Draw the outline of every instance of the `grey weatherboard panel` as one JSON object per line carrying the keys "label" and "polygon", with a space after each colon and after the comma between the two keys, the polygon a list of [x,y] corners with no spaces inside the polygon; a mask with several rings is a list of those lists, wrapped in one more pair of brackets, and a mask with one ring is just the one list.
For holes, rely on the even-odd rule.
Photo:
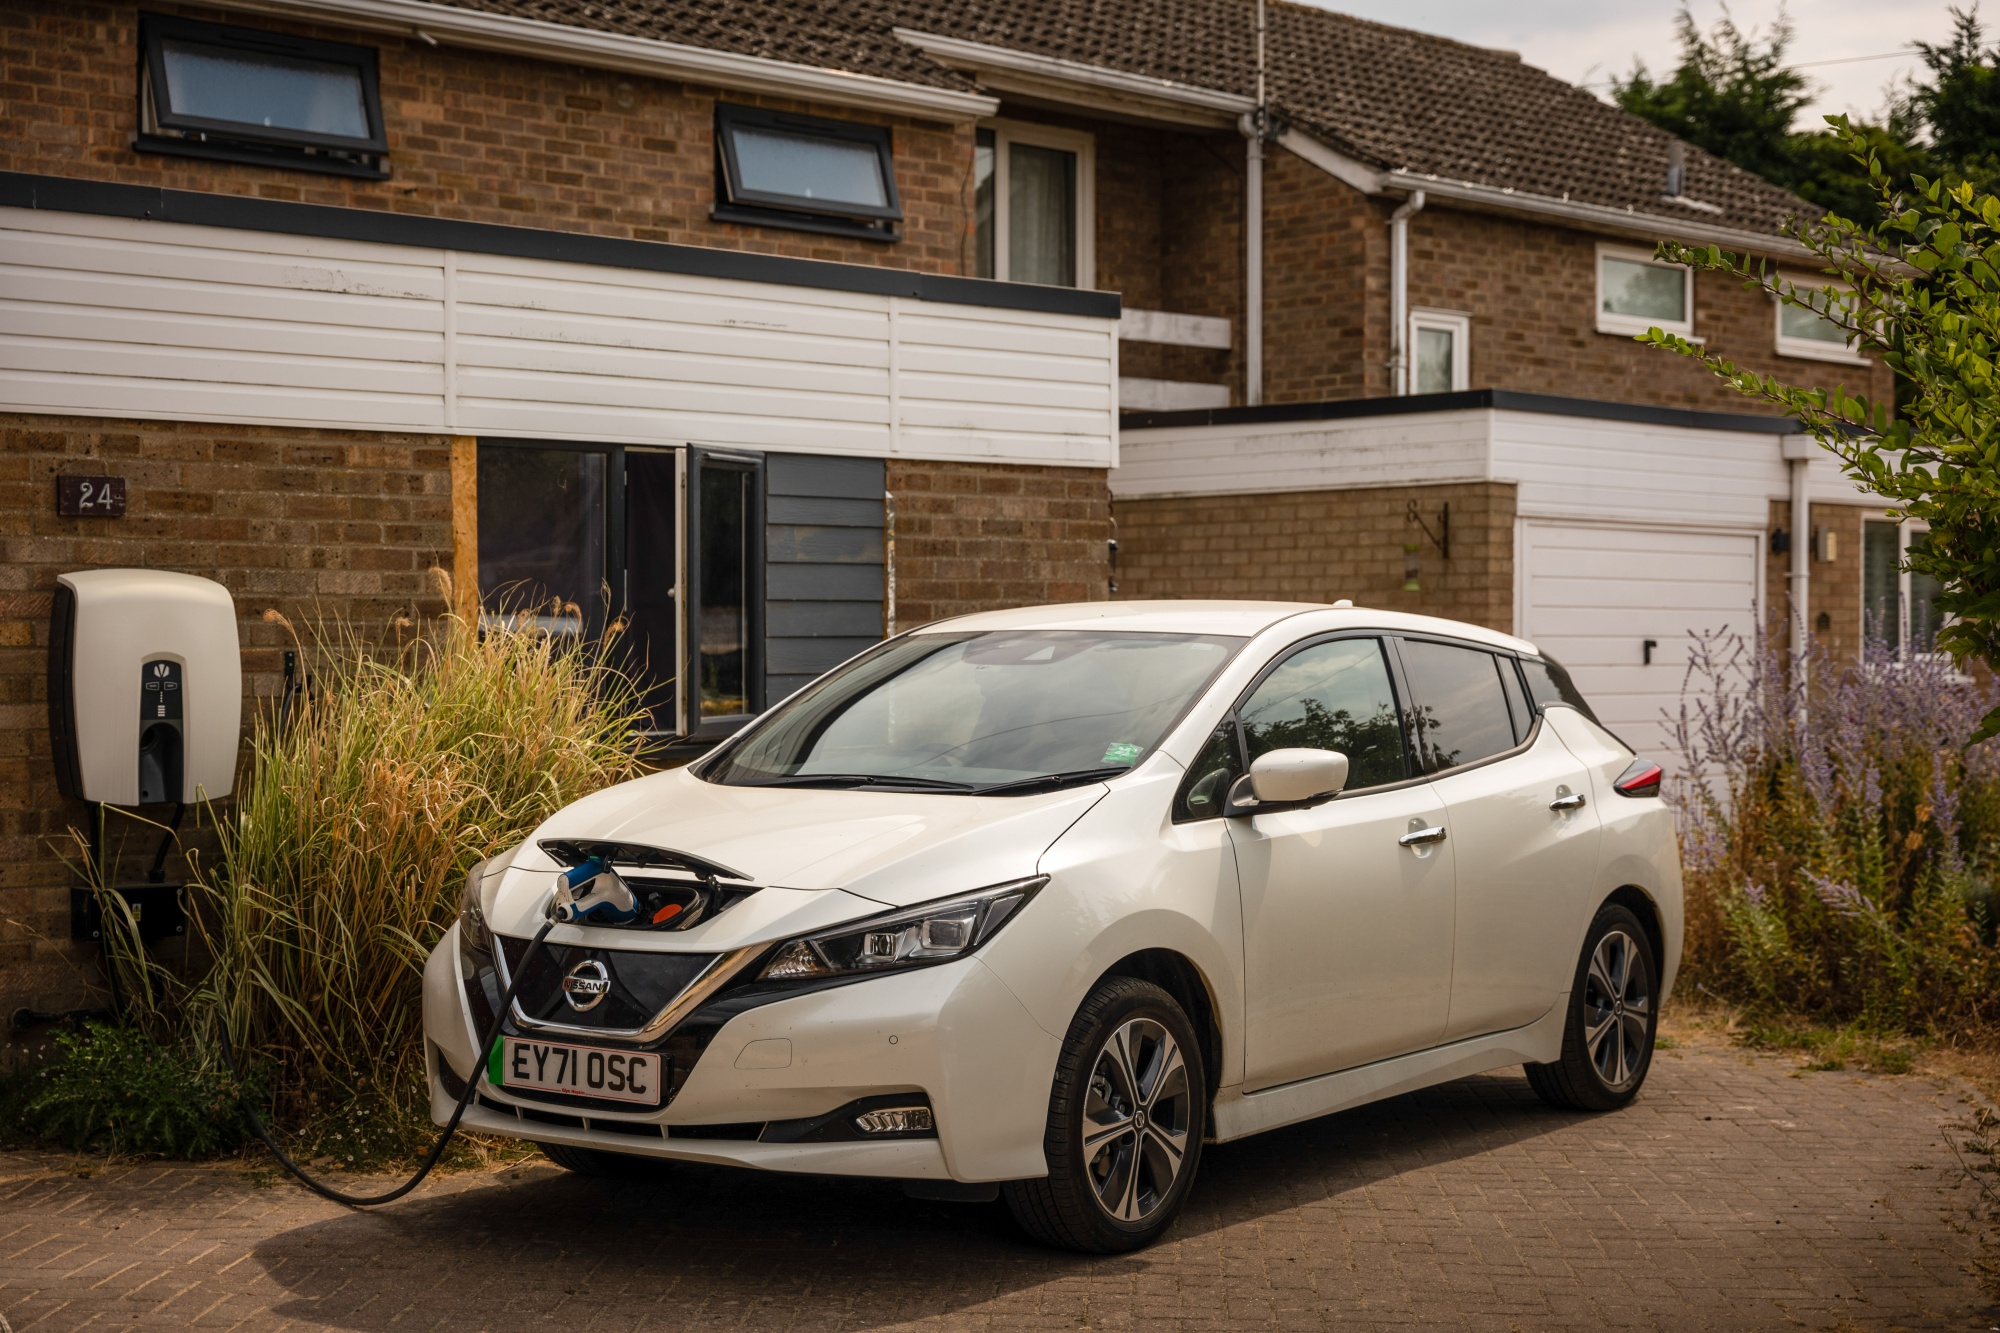
{"label": "grey weatherboard panel", "polygon": [[822,672],[880,640],[883,626],[885,465],[882,460],[774,453],[765,455],[765,678],[767,705],[778,702]]}

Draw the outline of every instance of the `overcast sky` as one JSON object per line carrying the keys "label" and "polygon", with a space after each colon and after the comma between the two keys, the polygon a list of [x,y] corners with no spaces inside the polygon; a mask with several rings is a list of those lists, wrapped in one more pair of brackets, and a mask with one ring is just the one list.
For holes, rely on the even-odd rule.
{"label": "overcast sky", "polygon": [[[1509,5],[1489,0],[1315,0],[1326,7],[1391,24],[1432,32],[1480,45],[1518,51],[1527,62],[1571,82],[1587,83],[1602,94],[1611,75],[1629,73],[1637,56],[1657,75],[1672,70],[1678,53],[1674,28],[1677,0],[1517,0]],[[1945,0],[1795,0],[1787,7],[1796,28],[1790,59],[1818,85],[1819,97],[1801,118],[1801,129],[1831,111],[1870,115],[1883,107],[1885,86],[1922,68],[1912,55],[1893,55],[1913,39],[1941,42],[1951,29]],[[1778,14],[1778,0],[1737,0],[1728,8],[1740,26],[1767,25]],[[1693,13],[1705,28],[1722,14],[1719,0],[1694,0]]]}

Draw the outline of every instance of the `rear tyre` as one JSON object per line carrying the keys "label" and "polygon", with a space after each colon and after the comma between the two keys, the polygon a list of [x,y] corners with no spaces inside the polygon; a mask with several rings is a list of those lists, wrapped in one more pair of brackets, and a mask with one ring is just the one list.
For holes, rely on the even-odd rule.
{"label": "rear tyre", "polygon": [[1612,1110],[1630,1103],[1637,1094],[1649,1070],[1658,1017],[1658,993],[1654,957],[1647,932],[1630,909],[1612,903],[1600,909],[1587,935],[1570,994],[1561,1059],[1553,1063],[1524,1066],[1530,1085],[1543,1100],[1558,1108],[1596,1112]]}
{"label": "rear tyre", "polygon": [[1005,1183],[1002,1192],[1016,1220],[1030,1237],[1047,1245],[1093,1253],[1124,1253],[1150,1244],[1168,1228],[1183,1205],[1198,1167],[1205,1126],[1207,1088],[1196,1031],[1178,1003],[1160,987],[1132,977],[1104,980],[1084,1001],[1071,1025],[1057,1065],[1044,1140],[1048,1177]]}
{"label": "rear tyre", "polygon": [[636,1155],[554,1143],[536,1143],[541,1152],[555,1164],[577,1174],[598,1178],[625,1179],[646,1174],[654,1168],[654,1160]]}

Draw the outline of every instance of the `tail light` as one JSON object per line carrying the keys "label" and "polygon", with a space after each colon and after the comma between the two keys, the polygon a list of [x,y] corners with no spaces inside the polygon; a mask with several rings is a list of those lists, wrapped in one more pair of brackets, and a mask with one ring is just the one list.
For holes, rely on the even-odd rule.
{"label": "tail light", "polygon": [[1642,758],[1634,760],[1614,783],[1614,789],[1621,795],[1634,798],[1655,797],[1659,795],[1664,773],[1661,764]]}

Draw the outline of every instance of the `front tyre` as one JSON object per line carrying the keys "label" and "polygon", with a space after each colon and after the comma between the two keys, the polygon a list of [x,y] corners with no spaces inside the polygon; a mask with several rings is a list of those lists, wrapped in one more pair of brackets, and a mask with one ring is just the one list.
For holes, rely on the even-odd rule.
{"label": "front tyre", "polygon": [[654,1160],[637,1155],[579,1146],[539,1142],[535,1145],[553,1163],[573,1173],[596,1178],[627,1179],[649,1173],[655,1166]]}
{"label": "front tyre", "polygon": [[1160,987],[1133,977],[1105,979],[1084,1001],[1070,1027],[1056,1070],[1045,1137],[1048,1177],[1007,1183],[1002,1190],[1016,1220],[1032,1238],[1046,1244],[1093,1253],[1117,1253],[1140,1249],[1158,1238],[1178,1214],[1196,1174],[1205,1130],[1206,1084],[1198,1041],[1191,1022],[1175,1000]]}
{"label": "front tyre", "polygon": [[1534,1091],[1551,1105],[1571,1110],[1606,1111],[1625,1106],[1636,1096],[1649,1070],[1658,1017],[1658,995],[1654,956],[1647,933],[1630,909],[1611,903],[1600,909],[1586,938],[1571,991],[1561,1059],[1549,1064],[1526,1064],[1525,1071]]}

